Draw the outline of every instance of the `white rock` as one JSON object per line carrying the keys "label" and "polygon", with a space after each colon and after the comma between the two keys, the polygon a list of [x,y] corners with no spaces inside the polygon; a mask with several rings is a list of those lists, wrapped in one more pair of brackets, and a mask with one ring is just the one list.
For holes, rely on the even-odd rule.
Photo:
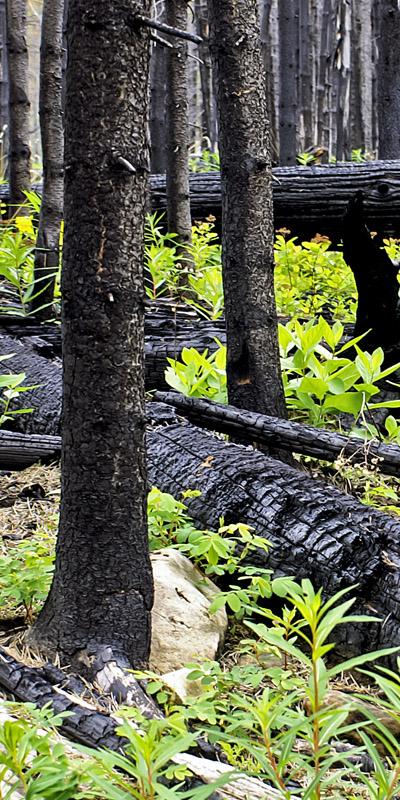
{"label": "white rock", "polygon": [[203,688],[200,680],[189,680],[188,676],[192,670],[188,668],[181,668],[161,675],[161,677],[166,686],[173,690],[177,698],[183,702],[188,696],[193,697],[197,697],[204,693],[204,688]]}
{"label": "white rock", "polygon": [[193,565],[190,560],[176,550],[168,548],[151,554],[155,591],[155,599],[152,614],[152,641],[150,664],[151,669],[160,673],[167,673],[179,669],[188,663],[199,662],[209,659],[214,660],[223,642],[227,627],[227,616],[224,607],[215,614],[209,615],[208,610],[210,603],[219,592],[218,588]]}

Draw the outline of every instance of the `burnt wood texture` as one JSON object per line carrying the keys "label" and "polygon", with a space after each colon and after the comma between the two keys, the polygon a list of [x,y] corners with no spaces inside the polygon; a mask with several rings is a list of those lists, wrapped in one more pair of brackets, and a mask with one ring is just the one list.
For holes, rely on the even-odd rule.
{"label": "burnt wood texture", "polygon": [[[400,236],[400,160],[359,163],[344,162],[335,164],[273,168],[273,196],[275,229],[286,228],[303,241],[318,233],[330,236],[334,242],[340,241],[342,233],[342,221],[350,198],[359,190],[365,193],[365,220],[369,228],[389,235]],[[218,171],[209,173],[192,173],[189,178],[192,219],[204,219],[210,215],[215,216],[218,230],[221,226],[221,190],[220,175]],[[149,210],[166,213],[167,204],[165,175],[151,175],[150,180]],[[0,187],[0,199],[6,203],[9,198],[9,186],[5,184]],[[41,188],[38,184],[35,188],[40,194]]]}
{"label": "burnt wood texture", "polygon": [[146,665],[149,651],[153,591],[146,522],[146,476],[145,449],[143,236],[149,158],[147,123],[149,51],[149,29],[136,26],[134,12],[149,16],[151,1],[145,0],[129,9],[125,0],[69,0],[67,25],[68,57],[66,81],[65,160],[65,228],[62,285],[63,408],[62,479],[60,518],[53,583],[42,611],[30,632],[29,640],[52,656],[56,651],[67,663],[90,661],[106,646],[135,666]]}
{"label": "burnt wood texture", "polygon": [[158,402],[169,404],[194,424],[202,428],[227,434],[244,443],[264,445],[311,456],[322,460],[333,461],[341,455],[347,458],[353,463],[367,464],[378,467],[381,472],[400,477],[400,447],[393,445],[387,445],[345,436],[328,430],[235,408],[236,407],[214,403],[200,398],[186,397],[178,393],[166,392],[156,392],[154,396]]}
{"label": "burnt wood texture", "polygon": [[202,494],[184,501],[198,526],[216,528],[222,516],[227,524],[241,522],[252,526],[258,534],[264,535],[273,544],[269,554],[262,553],[252,554],[251,561],[262,567],[272,568],[276,573],[310,578],[316,587],[322,587],[327,598],[344,587],[356,586],[357,611],[379,617],[382,621],[339,627],[336,632],[338,646],[337,655],[346,657],[383,647],[400,645],[400,522],[395,518],[363,505],[355,499],[300,472],[287,465],[241,445],[229,444],[189,424],[177,424],[147,432],[149,483],[178,497],[184,489],[198,489]]}

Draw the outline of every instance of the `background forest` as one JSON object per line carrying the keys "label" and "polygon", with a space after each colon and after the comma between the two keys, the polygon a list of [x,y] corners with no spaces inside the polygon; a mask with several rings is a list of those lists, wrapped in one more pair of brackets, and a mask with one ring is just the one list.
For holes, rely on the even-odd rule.
{"label": "background forest", "polygon": [[[335,160],[355,160],[398,157],[385,139],[379,142],[379,116],[384,101],[379,87],[387,80],[398,82],[397,53],[393,52],[393,62],[379,69],[379,47],[391,47],[386,34],[380,35],[380,3],[372,0],[280,0],[259,0],[262,49],[266,72],[274,163],[285,165]],[[207,155],[201,160],[202,150],[217,153],[218,146],[216,102],[208,47],[205,42],[200,48],[190,43],[189,84],[190,151],[193,157],[192,166],[204,170],[218,166]],[[152,149],[152,173],[165,173],[165,48],[153,44],[150,122]],[[39,165],[41,151],[38,106],[38,92],[40,33],[42,0],[28,0],[29,83],[28,90],[31,105],[31,140],[33,157]],[[5,0],[0,1],[1,76],[0,83],[0,121],[3,157],[7,151],[8,79],[5,40]],[[188,16],[189,31],[208,38],[207,0],[196,0]],[[159,20],[165,18],[164,1],[154,2],[154,14]],[[398,112],[392,107],[389,111],[394,116]],[[396,41],[396,30],[389,32]]]}

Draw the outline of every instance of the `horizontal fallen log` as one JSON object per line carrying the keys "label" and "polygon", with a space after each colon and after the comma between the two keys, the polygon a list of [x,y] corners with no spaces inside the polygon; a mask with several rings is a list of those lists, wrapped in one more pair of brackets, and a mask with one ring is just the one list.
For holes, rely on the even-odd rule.
{"label": "horizontal fallen log", "polygon": [[355,499],[284,464],[246,447],[224,442],[188,423],[181,423],[147,432],[149,483],[179,498],[186,489],[200,490],[200,497],[185,499],[190,514],[198,525],[204,528],[218,528],[220,517],[224,518],[226,524],[241,522],[251,526],[273,544],[268,556],[261,552],[252,555],[252,561],[259,566],[273,569],[276,573],[311,579],[317,588],[322,587],[326,596],[330,597],[343,588],[357,585],[357,612],[378,616],[383,622],[338,627],[335,638],[338,643],[337,655],[346,657],[389,646],[400,646],[400,520],[361,504]]}
{"label": "horizontal fallen log", "polygon": [[72,715],[63,719],[62,730],[65,735],[73,741],[97,748],[108,748],[122,752],[121,739],[116,732],[117,723],[107,714],[94,709],[86,702],[68,693],[60,686],[56,687],[49,681],[43,668],[37,668],[29,667],[17,661],[1,647],[0,650],[0,687],[19,701],[33,703],[40,708],[48,704],[54,709],[55,713],[68,712]]}
{"label": "horizontal fallen log", "polygon": [[367,442],[323,429],[286,420],[242,410],[229,405],[218,404],[200,398],[186,397],[178,393],[166,392],[156,392],[154,396],[157,401],[170,405],[194,424],[202,428],[228,434],[243,441],[303,454],[327,461],[334,461],[339,455],[348,458],[352,463],[365,464],[373,467],[377,466],[381,472],[400,477],[400,448],[395,445],[386,445],[371,441]]}
{"label": "horizontal fallen log", "polygon": [[[358,190],[364,191],[366,200],[366,221],[373,231],[377,229],[388,235],[400,235],[400,160],[367,162],[359,164],[349,162],[324,165],[285,167],[275,167],[273,185],[275,228],[288,228],[303,241],[318,233],[329,235],[336,241],[341,238],[341,224],[348,200]],[[221,208],[220,176],[218,172],[190,174],[190,183],[192,219],[204,219],[211,214],[216,218],[217,228],[220,228]],[[166,207],[166,184],[164,175],[153,175],[150,180],[151,194],[149,205],[153,211],[164,211]],[[0,200],[7,202],[9,185],[5,184],[0,187]],[[41,187],[36,185],[36,189],[40,194]]]}
{"label": "horizontal fallen log", "polygon": [[[58,333],[58,345],[54,334],[48,342],[46,333],[42,336],[21,335],[21,329],[17,328],[19,338],[12,338],[16,328],[7,327],[7,333],[3,333],[0,325],[0,354],[14,354],[13,358],[0,365],[0,372],[26,373],[25,385],[38,385],[34,390],[21,394],[13,403],[13,408],[33,407],[36,412],[15,417],[12,424],[12,430],[43,435],[58,435],[60,431],[60,422],[62,391],[62,380],[61,349],[61,337]],[[164,373],[167,366],[167,358],[178,358],[184,346],[194,347],[201,352],[207,349],[211,352],[219,346],[214,339],[225,342],[224,322],[199,321],[197,315],[183,312],[175,316],[173,312],[162,314],[155,311],[147,315],[146,322],[145,351],[146,389],[168,388],[164,378]]]}
{"label": "horizontal fallen log", "polygon": [[0,470],[16,470],[23,469],[39,461],[43,463],[48,463],[59,458],[61,447],[61,440],[59,436],[49,436],[33,434],[26,434],[2,429],[0,432]]}

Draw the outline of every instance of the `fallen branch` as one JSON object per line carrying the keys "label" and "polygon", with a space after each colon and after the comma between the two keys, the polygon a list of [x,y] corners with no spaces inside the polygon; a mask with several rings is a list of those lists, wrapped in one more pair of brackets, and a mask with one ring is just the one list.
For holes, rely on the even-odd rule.
{"label": "fallen branch", "polygon": [[218,404],[203,399],[188,397],[173,392],[156,392],[154,396],[156,400],[170,405],[197,426],[211,430],[228,434],[247,443],[254,443],[311,456],[323,460],[332,461],[341,455],[356,463],[379,467],[380,472],[400,477],[400,448],[395,445],[386,445],[371,441],[367,442],[322,429],[274,417],[241,410],[229,405]]}

